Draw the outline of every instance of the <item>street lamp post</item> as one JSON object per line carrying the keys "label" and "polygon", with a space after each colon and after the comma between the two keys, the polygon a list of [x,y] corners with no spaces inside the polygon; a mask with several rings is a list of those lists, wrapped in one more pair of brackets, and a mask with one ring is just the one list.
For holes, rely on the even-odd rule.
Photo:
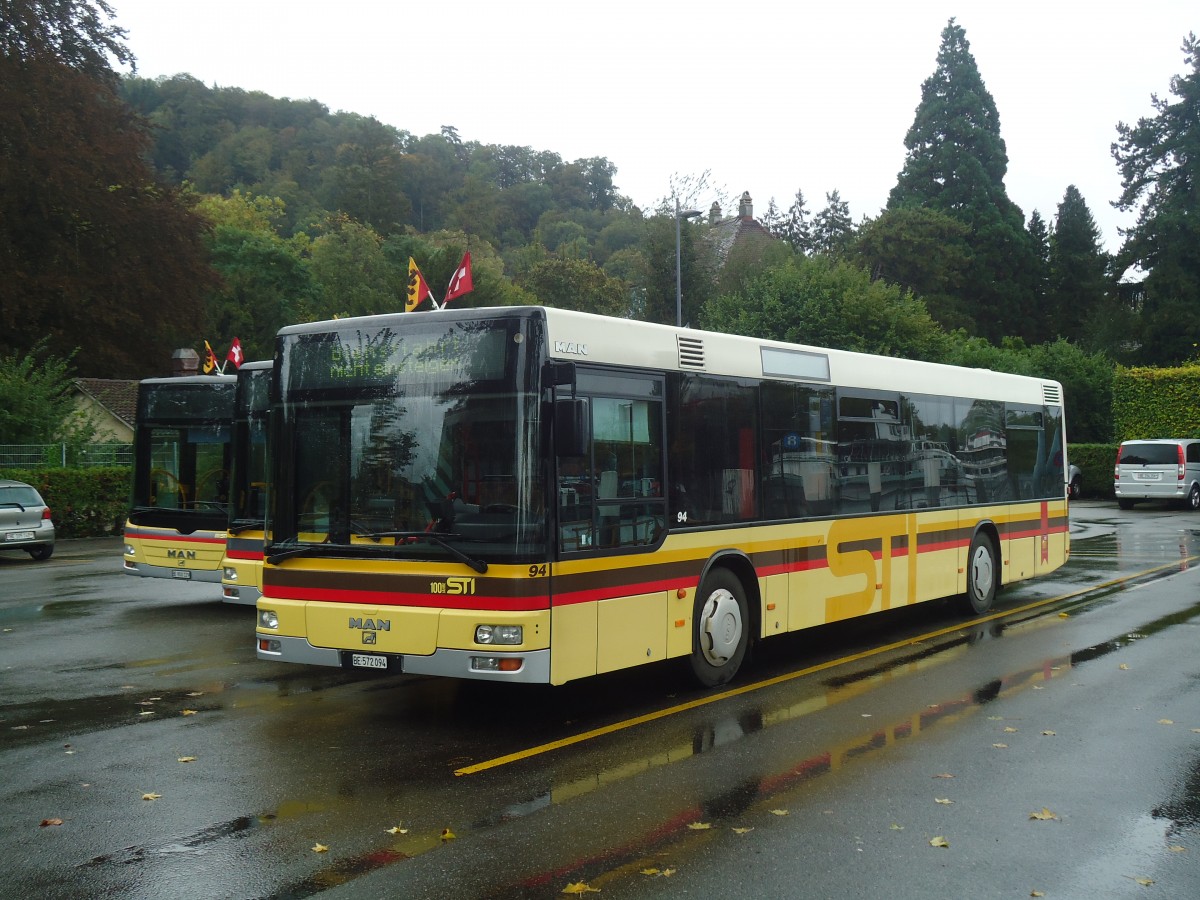
{"label": "street lamp post", "polygon": [[692,218],[702,215],[702,211],[690,209],[681,211],[679,200],[676,195],[675,202],[676,248],[676,326],[682,326],[682,300],[681,277],[681,219],[686,218]]}

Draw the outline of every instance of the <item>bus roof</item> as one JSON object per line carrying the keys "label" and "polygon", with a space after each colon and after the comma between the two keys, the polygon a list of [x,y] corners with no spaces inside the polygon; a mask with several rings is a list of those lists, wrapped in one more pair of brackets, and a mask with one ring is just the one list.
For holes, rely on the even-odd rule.
{"label": "bus roof", "polygon": [[542,317],[547,325],[547,354],[552,358],[582,363],[760,379],[764,377],[853,388],[939,395],[956,395],[1041,405],[1062,406],[1062,388],[1057,381],[985,370],[817,347],[645,322],[548,307],[523,306],[441,310],[416,313],[397,313],[288,326],[280,330],[280,335],[329,331],[355,327],[401,326],[414,315],[434,321],[474,316],[487,319],[507,316]]}

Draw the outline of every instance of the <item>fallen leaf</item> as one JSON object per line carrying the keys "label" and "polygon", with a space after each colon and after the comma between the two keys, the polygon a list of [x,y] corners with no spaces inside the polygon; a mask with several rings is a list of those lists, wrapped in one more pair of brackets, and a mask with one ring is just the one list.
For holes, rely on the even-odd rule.
{"label": "fallen leaf", "polygon": [[1165,718],[1158,720],[1158,724],[1165,725],[1171,725],[1175,724],[1173,720]]}
{"label": "fallen leaf", "polygon": [[324,853],[328,851],[329,847],[318,842],[310,849],[314,852],[319,853]]}
{"label": "fallen leaf", "polygon": [[1060,612],[1058,615],[1060,619],[1061,618],[1066,619],[1064,618],[1069,618],[1069,613],[1064,612]]}
{"label": "fallen leaf", "polygon": [[441,840],[444,841],[452,840],[456,838],[456,835],[448,828],[444,828],[441,834]]}
{"label": "fallen leaf", "polygon": [[998,749],[1007,749],[1008,745],[1004,743],[995,743],[991,746]]}
{"label": "fallen leaf", "polygon": [[697,821],[688,824],[687,827],[692,830],[704,830],[711,829],[711,823],[705,823]]}
{"label": "fallen leaf", "polygon": [[592,892],[600,892],[600,888],[593,888],[585,882],[569,883],[562,891],[563,894],[576,895]]}
{"label": "fallen leaf", "polygon": [[149,793],[144,793],[141,799],[145,801],[153,801],[161,798],[162,794],[151,792]]}
{"label": "fallen leaf", "polygon": [[156,714],[154,710],[144,710],[139,713],[140,716],[152,716]]}
{"label": "fallen leaf", "polygon": [[1002,721],[1004,717],[995,715],[988,717],[988,721]]}
{"label": "fallen leaf", "polygon": [[181,711],[181,715],[188,716],[197,714],[197,711],[192,709],[184,709]]}
{"label": "fallen leaf", "polygon": [[1167,848],[1171,852],[1179,853],[1186,852],[1186,848],[1182,846],[1178,845],[1172,845]]}
{"label": "fallen leaf", "polygon": [[408,828],[403,828],[399,824],[388,829],[386,833],[393,834],[408,834]]}
{"label": "fallen leaf", "polygon": [[1044,730],[1042,733],[1043,736],[1056,736],[1056,732],[1052,730]]}
{"label": "fallen leaf", "polygon": [[769,811],[772,815],[779,816],[787,816],[789,813],[789,811],[785,809],[773,809]]}
{"label": "fallen leaf", "polygon": [[1034,690],[1043,690],[1044,686],[1039,685],[1035,685],[1031,687]]}
{"label": "fallen leaf", "polygon": [[190,697],[198,697],[202,696],[206,693],[202,691],[196,691],[192,692],[188,692],[185,696]]}
{"label": "fallen leaf", "polygon": [[1040,812],[1033,812],[1028,815],[1031,820],[1047,821],[1050,820],[1057,820],[1058,816],[1047,808],[1044,807]]}
{"label": "fallen leaf", "polygon": [[656,868],[648,868],[640,870],[640,874],[647,876],[655,876],[660,874],[660,870]]}
{"label": "fallen leaf", "polygon": [[904,826],[894,823],[890,824],[890,830],[902,831],[904,830]]}
{"label": "fallen leaf", "polygon": [[673,868],[666,868],[660,873],[662,877],[670,877],[674,875],[677,870]]}
{"label": "fallen leaf", "polygon": [[936,836],[929,841],[931,846],[941,848],[949,848],[949,842],[942,836]]}
{"label": "fallen leaf", "polygon": [[951,805],[955,802],[948,798],[935,798],[935,803],[943,805]]}
{"label": "fallen leaf", "polygon": [[943,773],[941,774],[937,774],[931,777],[941,779],[951,779],[957,777],[953,774]]}
{"label": "fallen leaf", "polygon": [[1121,663],[1119,666],[1120,671],[1121,670],[1128,670],[1129,666],[1125,663]]}
{"label": "fallen leaf", "polygon": [[1043,897],[1046,895],[1042,892],[1037,890],[1032,890],[1030,896],[1033,897]]}
{"label": "fallen leaf", "polygon": [[1155,880],[1148,878],[1132,878],[1136,883],[1143,886],[1149,886],[1155,884]]}
{"label": "fallen leaf", "polygon": [[755,829],[752,827],[733,827],[732,829],[735,833],[740,835],[748,833],[753,831]]}
{"label": "fallen leaf", "polygon": [[1200,728],[1193,728],[1190,730],[1194,733],[1200,733]]}
{"label": "fallen leaf", "polygon": [[194,756],[182,756],[184,757],[179,757],[177,761],[181,763],[188,763],[196,761],[198,759]]}
{"label": "fallen leaf", "polygon": [[41,821],[40,826],[38,827],[58,826],[63,824],[64,820],[60,818],[49,818]]}

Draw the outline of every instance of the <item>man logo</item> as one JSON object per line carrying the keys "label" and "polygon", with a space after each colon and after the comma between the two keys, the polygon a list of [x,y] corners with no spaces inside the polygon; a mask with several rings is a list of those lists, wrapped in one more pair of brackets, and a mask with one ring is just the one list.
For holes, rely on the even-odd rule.
{"label": "man logo", "polygon": [[391,624],[389,620],[375,620],[371,618],[350,617],[348,623],[348,628],[353,630],[355,629],[367,631],[390,631]]}
{"label": "man logo", "polygon": [[377,643],[377,632],[373,631],[364,631],[362,634],[362,643],[365,645],[373,645]]}

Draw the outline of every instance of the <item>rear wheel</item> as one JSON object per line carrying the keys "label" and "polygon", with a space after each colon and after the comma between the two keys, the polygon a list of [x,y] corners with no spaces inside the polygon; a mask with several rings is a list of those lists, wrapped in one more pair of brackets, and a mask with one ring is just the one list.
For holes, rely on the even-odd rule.
{"label": "rear wheel", "polygon": [[1189,510],[1194,511],[1200,510],[1200,484],[1193,484],[1186,500],[1186,505]]}
{"label": "rear wheel", "polygon": [[1134,505],[1134,501],[1126,499],[1119,499],[1118,504],[1119,508],[1123,510],[1128,510],[1132,509]]}
{"label": "rear wheel", "polygon": [[977,615],[987,612],[994,602],[998,585],[998,572],[996,551],[992,542],[984,533],[977,533],[972,540],[968,556],[966,593],[961,598],[962,610],[969,615]]}
{"label": "rear wheel", "polygon": [[53,550],[53,545],[46,545],[44,544],[28,548],[27,551],[33,560],[38,561],[43,561],[51,557]]}
{"label": "rear wheel", "polygon": [[742,585],[739,579],[727,569],[716,569],[706,577],[696,597],[693,620],[693,648],[690,661],[693,672],[698,681],[708,687],[724,684],[731,680],[739,669],[748,648],[750,619]]}

